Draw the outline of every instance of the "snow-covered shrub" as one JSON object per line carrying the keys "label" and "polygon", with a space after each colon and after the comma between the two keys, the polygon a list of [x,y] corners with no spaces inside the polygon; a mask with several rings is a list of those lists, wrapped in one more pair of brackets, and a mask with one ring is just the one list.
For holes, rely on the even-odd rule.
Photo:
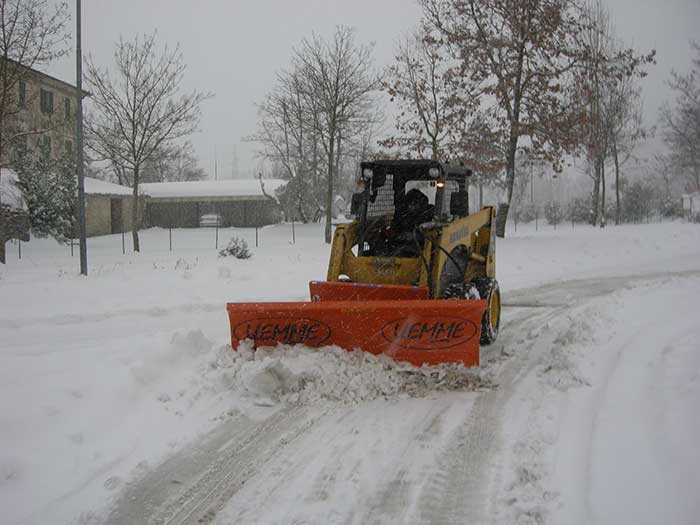
{"label": "snow-covered shrub", "polygon": [[683,212],[682,201],[680,198],[676,198],[668,196],[660,200],[659,207],[659,211],[661,216],[669,218],[675,218],[683,216]]}
{"label": "snow-covered shrub", "polygon": [[578,197],[572,200],[568,208],[567,216],[567,220],[576,223],[585,223],[590,222],[590,217],[591,213],[590,206],[590,199]]}
{"label": "snow-covered shrub", "polygon": [[232,256],[238,259],[247,259],[251,257],[251,253],[248,248],[247,242],[243,239],[236,237],[232,237],[227,246],[223,249],[218,252],[220,257]]}
{"label": "snow-covered shrub", "polygon": [[555,226],[561,223],[564,217],[564,211],[559,203],[555,201],[549,201],[545,206],[544,210],[546,219],[549,224]]}
{"label": "snow-covered shrub", "polygon": [[538,213],[537,207],[533,204],[527,204],[522,206],[521,211],[519,217],[519,221],[524,223],[528,223],[534,220]]}

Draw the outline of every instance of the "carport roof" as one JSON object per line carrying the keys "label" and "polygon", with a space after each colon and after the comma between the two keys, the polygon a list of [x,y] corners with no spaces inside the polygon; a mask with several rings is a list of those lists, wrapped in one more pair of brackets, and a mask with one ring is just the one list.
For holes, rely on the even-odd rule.
{"label": "carport roof", "polygon": [[104,195],[132,195],[133,190],[131,188],[101,180],[85,176],[84,181],[85,194]]}
{"label": "carport roof", "polygon": [[[155,200],[261,200],[266,199],[261,188],[260,180],[256,179],[240,180],[197,181],[179,182],[145,183],[140,185],[141,192]],[[273,196],[276,190],[288,182],[280,179],[263,179],[264,188],[267,195]]]}

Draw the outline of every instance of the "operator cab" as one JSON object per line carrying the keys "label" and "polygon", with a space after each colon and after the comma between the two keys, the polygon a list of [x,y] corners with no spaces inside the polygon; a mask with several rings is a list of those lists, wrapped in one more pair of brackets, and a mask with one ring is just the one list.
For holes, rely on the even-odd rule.
{"label": "operator cab", "polygon": [[362,187],[362,191],[353,195],[351,213],[359,222],[359,234],[358,256],[418,257],[422,253],[424,245],[424,231],[429,225],[450,222],[455,218],[468,215],[467,178],[472,172],[463,166],[452,165],[428,160],[385,160],[362,163],[359,183]]}

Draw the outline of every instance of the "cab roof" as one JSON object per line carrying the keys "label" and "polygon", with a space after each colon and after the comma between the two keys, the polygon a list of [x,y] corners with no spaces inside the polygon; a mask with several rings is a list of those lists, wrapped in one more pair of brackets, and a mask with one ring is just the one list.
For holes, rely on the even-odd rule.
{"label": "cab roof", "polygon": [[404,178],[419,179],[424,177],[415,175],[424,175],[426,179],[433,178],[428,175],[428,169],[436,167],[440,170],[440,176],[472,176],[472,171],[461,163],[456,163],[442,162],[434,160],[420,159],[407,159],[397,160],[388,159],[384,160],[367,161],[361,163],[361,170],[368,168],[372,170],[374,174],[385,174],[389,173]]}

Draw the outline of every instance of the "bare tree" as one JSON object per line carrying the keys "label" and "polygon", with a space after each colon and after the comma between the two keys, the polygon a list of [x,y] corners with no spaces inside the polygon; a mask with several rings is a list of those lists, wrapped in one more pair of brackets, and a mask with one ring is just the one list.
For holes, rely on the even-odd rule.
{"label": "bare tree", "polygon": [[[17,119],[24,106],[33,103],[33,95],[23,90],[25,81],[32,73],[32,69],[46,65],[65,54],[68,50],[69,35],[65,29],[69,16],[67,3],[56,4],[49,0],[0,0],[0,167],[4,167],[8,159],[7,153],[12,144],[26,136],[47,131],[43,124],[38,126],[21,126]],[[0,263],[5,263],[5,242],[10,236],[5,227],[5,214],[0,211]]]}
{"label": "bare tree", "polygon": [[177,182],[203,180],[206,176],[204,170],[200,167],[191,142],[185,141],[184,143],[171,145],[159,148],[143,166],[141,182]]}
{"label": "bare tree", "polygon": [[610,157],[614,161],[616,182],[616,224],[620,219],[620,167],[631,155],[636,143],[646,134],[641,124],[642,118],[641,97],[637,79],[647,75],[643,66],[654,62],[655,51],[645,55],[638,55],[631,49],[625,49],[616,39],[614,27],[607,9],[600,0],[591,0],[584,4],[582,11],[583,27],[579,34],[579,44],[582,50],[582,59],[580,65],[574,72],[574,88],[575,103],[581,107],[585,117],[580,124],[582,145],[588,168],[587,173],[594,183],[591,195],[591,221],[593,225],[606,223],[606,162]]}
{"label": "bare tree", "polygon": [[684,75],[673,70],[671,79],[668,84],[674,93],[675,99],[673,106],[667,104],[662,108],[661,119],[664,130],[665,141],[671,151],[673,161],[679,170],[686,174],[687,191],[700,191],[700,44],[696,42],[691,42],[691,49],[695,52],[690,71]]}
{"label": "bare tree", "polygon": [[643,106],[641,96],[641,90],[634,77],[629,76],[617,79],[610,85],[604,101],[605,122],[607,123],[608,143],[615,171],[615,196],[616,200],[615,215],[615,224],[620,225],[622,211],[620,193],[621,168],[633,155],[635,147],[647,134],[647,130],[643,126]]}
{"label": "bare tree", "polygon": [[161,52],[156,47],[156,32],[130,42],[121,39],[117,44],[114,57],[116,68],[113,77],[110,72],[95,65],[91,57],[86,62],[85,77],[97,112],[91,113],[86,123],[88,146],[96,155],[131,173],[133,190],[132,221],[133,251],[140,251],[138,232],[139,228],[138,189],[142,169],[147,161],[160,150],[170,147],[180,139],[188,136],[198,129],[201,103],[212,95],[194,90],[188,93],[181,93],[181,85],[186,68],[179,44],[172,51],[166,46]]}
{"label": "bare tree", "polygon": [[283,202],[283,206],[287,213],[305,222],[312,220],[313,216],[323,208],[323,185],[320,179],[319,151],[321,147],[315,119],[316,115],[309,106],[298,72],[294,70],[290,72],[283,71],[278,74],[275,87],[257,107],[259,116],[258,131],[247,139],[260,145],[259,156],[282,168],[282,176],[289,181]]}
{"label": "bare tree", "polygon": [[326,218],[325,240],[330,243],[332,211],[334,192],[343,187],[341,178],[347,161],[366,152],[366,144],[380,116],[371,95],[379,85],[372,70],[371,47],[356,45],[353,29],[338,27],[332,40],[328,42],[315,35],[310,39],[305,39],[295,51],[289,70],[278,73],[276,83],[272,90],[258,106],[258,131],[248,139],[260,144],[259,155],[281,169],[283,176],[290,181],[280,199],[282,205],[288,213],[306,222],[318,220],[325,214]]}
{"label": "bare tree", "polygon": [[325,207],[326,216],[325,235],[326,244],[331,242],[332,214],[332,207],[334,195],[334,174],[337,163],[338,151],[349,127],[365,116],[373,114],[372,110],[373,104],[371,94],[379,88],[379,82],[372,65],[372,46],[358,45],[355,40],[355,30],[341,25],[336,30],[332,40],[328,42],[316,35],[304,40],[294,53],[293,66],[299,73],[303,93],[314,115],[316,130],[325,155],[325,165],[327,188]]}

